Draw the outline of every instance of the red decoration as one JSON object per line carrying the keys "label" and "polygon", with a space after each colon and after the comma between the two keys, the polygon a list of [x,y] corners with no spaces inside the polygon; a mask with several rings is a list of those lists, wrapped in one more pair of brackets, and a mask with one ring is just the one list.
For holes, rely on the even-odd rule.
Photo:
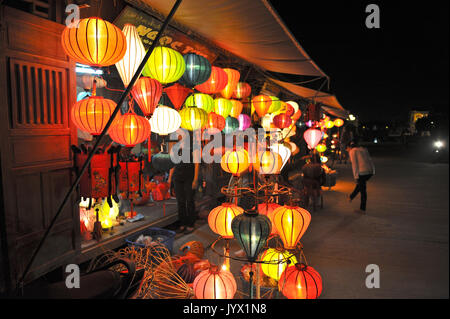
{"label": "red decoration", "polygon": [[137,162],[119,162],[120,168],[119,188],[120,192],[124,192],[127,193],[127,198],[129,197],[129,193],[134,192],[140,192],[144,186],[143,173],[143,164],[142,160]]}
{"label": "red decoration", "polygon": [[276,127],[280,129],[288,128],[292,123],[292,120],[290,116],[285,113],[284,113],[276,115],[273,119],[273,122]]}
{"label": "red decoration", "polygon": [[207,131],[212,134],[218,133],[224,129],[226,124],[225,118],[224,117],[213,112],[208,113],[208,118],[207,123],[205,128],[209,130]]}
{"label": "red decoration", "polygon": [[136,114],[133,112],[128,112],[116,120],[114,122],[112,126],[109,131],[109,134],[112,140],[127,147],[132,147],[146,140],[150,136],[151,130],[149,121],[145,118]]}
{"label": "red decoration", "polygon": [[153,199],[157,201],[161,201],[166,199],[170,199],[170,192],[169,194],[170,185],[167,183],[158,183],[152,193]]}
{"label": "red decoration", "polygon": [[248,83],[244,82],[238,82],[234,91],[232,97],[238,99],[243,99],[249,97],[251,93],[251,87]]}
{"label": "red decoration", "polygon": [[228,82],[228,76],[226,72],[221,68],[213,66],[212,67],[211,74],[208,80],[205,82],[199,85],[195,86],[196,89],[201,92],[207,94],[212,94],[217,93],[224,89],[226,86]]}
{"label": "red decoration", "polygon": [[279,292],[280,290],[287,299],[315,299],[319,297],[322,291],[322,279],[319,273],[313,268],[304,264],[299,264],[287,267],[282,274],[278,282]]}
{"label": "red decoration", "polygon": [[161,97],[162,93],[162,86],[160,82],[156,80],[149,77],[140,77],[136,82],[131,91],[132,96],[138,104],[144,115],[144,116],[148,117],[152,115]]}
{"label": "red decoration", "polygon": [[177,83],[175,83],[175,84],[171,86],[166,88],[163,90],[167,95],[175,108],[175,109],[179,110],[185,101],[189,93],[193,92],[193,90],[185,87]]}
{"label": "red decoration", "polygon": [[86,99],[84,99],[74,104],[71,110],[71,118],[74,124],[80,129],[94,135],[100,135],[111,116],[116,106],[116,102],[99,96],[93,96]]}

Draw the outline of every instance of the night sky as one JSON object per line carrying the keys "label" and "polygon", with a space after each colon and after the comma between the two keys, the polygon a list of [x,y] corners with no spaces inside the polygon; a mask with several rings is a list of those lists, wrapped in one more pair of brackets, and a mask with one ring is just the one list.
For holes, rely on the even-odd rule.
{"label": "night sky", "polygon": [[[408,120],[408,112],[412,109],[427,109],[444,112],[448,115],[448,38],[449,34],[448,1],[428,1],[424,2],[394,1],[298,1],[289,1],[271,0],[272,4],[302,46],[310,56],[331,79],[331,89],[343,106],[360,117],[362,121],[380,120],[385,121]],[[366,6],[372,3],[379,5],[381,14],[381,29],[366,29],[365,21],[368,14],[365,10]]]}

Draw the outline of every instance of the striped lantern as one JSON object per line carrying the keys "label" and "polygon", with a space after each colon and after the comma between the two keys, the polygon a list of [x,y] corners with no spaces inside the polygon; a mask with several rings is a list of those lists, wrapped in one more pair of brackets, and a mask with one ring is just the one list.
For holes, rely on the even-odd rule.
{"label": "striped lantern", "polygon": [[153,115],[149,121],[151,126],[152,131],[160,135],[164,136],[176,131],[180,127],[181,123],[181,119],[180,115],[176,110],[164,105],[159,105],[155,110]]}
{"label": "striped lantern", "polygon": [[149,77],[140,77],[136,82],[131,91],[132,96],[139,106],[145,117],[152,115],[161,97],[162,93],[162,86],[160,82],[156,80]]}
{"label": "striped lantern", "polygon": [[251,87],[248,83],[244,82],[238,82],[234,91],[232,97],[238,99],[243,99],[249,97],[251,93]]}
{"label": "striped lantern", "polygon": [[233,106],[231,101],[227,99],[223,98],[218,98],[214,99],[214,112],[226,118],[230,115],[232,107]]}
{"label": "striped lantern", "polygon": [[196,85],[195,88],[196,89],[201,92],[207,94],[213,94],[218,93],[225,88],[228,82],[228,76],[226,72],[221,68],[213,66],[212,65],[211,74],[207,81],[199,85]]}
{"label": "striped lantern", "polygon": [[216,266],[212,266],[211,268],[203,271],[198,274],[193,283],[193,289],[196,299],[233,299],[234,296],[237,290],[237,285],[232,273],[227,270],[221,269]]}
{"label": "striped lantern", "polygon": [[300,207],[290,206],[283,206],[276,209],[273,213],[273,220],[276,229],[286,249],[295,249],[295,248],[310,224],[311,218],[310,213],[306,210]]}
{"label": "striped lantern", "polygon": [[187,88],[177,83],[176,83],[171,86],[163,89],[163,90],[167,95],[175,108],[175,109],[179,110],[185,101],[188,94],[192,92],[192,89]]}
{"label": "striped lantern", "polygon": [[266,175],[279,174],[281,170],[282,164],[283,162],[281,156],[277,153],[273,151],[265,150],[267,151],[262,152],[256,156],[255,162],[253,166],[257,172],[262,175]]}
{"label": "striped lantern", "polygon": [[292,123],[292,119],[291,118],[288,114],[284,113],[276,115],[273,119],[273,123],[277,128],[282,129],[289,127]]}
{"label": "striped lantern", "polygon": [[272,100],[270,96],[264,95],[259,95],[252,98],[252,106],[260,118],[267,114],[272,102]]}
{"label": "striped lantern", "polygon": [[103,67],[115,64],[123,58],[127,49],[127,44],[125,36],[121,30],[112,24],[100,18],[95,17],[78,20],[73,26],[67,26],[63,31],[61,37],[62,46],[67,55],[77,62],[83,64],[89,65],[93,67]]}
{"label": "striped lantern", "polygon": [[159,81],[160,83],[165,84],[174,82],[180,79],[183,74],[185,70],[185,62],[182,55],[178,52],[170,48],[158,46],[159,47],[155,47],[148,60],[143,70],[143,75],[150,77]]}
{"label": "striped lantern", "polygon": [[239,127],[239,122],[236,118],[229,116],[225,119],[225,128],[221,131],[225,134],[230,134],[237,130]]}
{"label": "striped lantern", "polygon": [[261,265],[261,269],[263,273],[269,277],[275,279],[277,282],[286,268],[291,265],[295,265],[297,262],[296,256],[286,250],[270,248],[262,252],[261,259],[263,262]]}
{"label": "striped lantern", "polygon": [[287,299],[316,299],[321,295],[322,289],[322,279],[319,273],[312,267],[302,263],[297,263],[297,264],[287,267],[282,274],[278,282],[278,289]]}
{"label": "striped lantern", "polygon": [[203,109],[196,107],[186,107],[179,111],[181,119],[181,127],[185,129],[190,131],[194,131],[203,128],[206,124],[208,119],[208,115]]}
{"label": "striped lantern", "polygon": [[240,75],[239,71],[229,68],[224,68],[223,70],[225,71],[228,77],[228,81],[227,84],[224,89],[220,91],[221,95],[226,99],[230,99],[239,81]]}
{"label": "striped lantern", "polygon": [[187,98],[185,102],[185,106],[189,107],[190,106],[195,106],[201,108],[207,112],[208,113],[212,112],[214,109],[214,100],[210,95],[201,93],[196,93],[191,95]]}
{"label": "striped lantern", "polygon": [[[116,106],[116,102],[99,96],[93,96],[86,99],[81,100],[73,105],[71,109],[71,118],[73,123],[80,129],[94,135],[100,135],[102,131],[105,127],[113,112]],[[117,114],[116,120],[121,115]]]}
{"label": "striped lantern", "polygon": [[205,127],[208,129],[211,134],[219,133],[224,129],[226,124],[225,120],[222,116],[217,114],[213,112],[208,113],[208,119]]}
{"label": "striped lantern", "polygon": [[124,56],[120,61],[115,64],[119,74],[125,87],[127,87],[138,68],[142,61],[145,55],[145,50],[139,35],[137,31],[135,26],[127,23],[122,30],[126,38],[127,46],[126,52]]}
{"label": "striped lantern", "polygon": [[229,151],[225,152],[221,159],[221,166],[224,171],[232,174],[235,176],[240,176],[240,174],[248,169],[250,165],[250,161],[248,153],[245,149],[239,149],[241,150]]}
{"label": "striped lantern", "polygon": [[223,204],[211,210],[208,216],[208,222],[209,226],[213,232],[221,236],[226,239],[232,239],[234,236],[231,227],[231,223],[234,218],[244,212],[243,208],[240,207],[232,203],[223,203]]}
{"label": "striped lantern", "polygon": [[270,113],[274,113],[281,109],[282,104],[278,97],[272,96],[270,96],[271,100],[272,100],[269,108],[267,112]]}
{"label": "striped lantern", "polygon": [[274,225],[272,217],[273,217],[273,211],[278,208],[282,206],[276,203],[263,203],[258,205],[258,213],[264,215],[268,217],[271,222],[272,226],[270,235],[275,235],[276,233],[275,225]]}
{"label": "striped lantern", "polygon": [[229,101],[233,104],[232,105],[231,111],[229,115],[230,116],[237,118],[238,118],[241,113],[243,109],[243,103],[237,100],[231,100]]}
{"label": "striped lantern", "polygon": [[240,114],[238,118],[239,124],[239,130],[244,131],[251,126],[251,117],[246,114]]}
{"label": "striped lantern", "polygon": [[207,81],[211,74],[211,65],[209,61],[205,57],[198,55],[194,53],[189,53],[183,56],[186,67],[185,71],[183,75],[180,79],[179,82],[185,86],[191,88],[195,86],[203,83]]}
{"label": "striped lantern", "polygon": [[137,115],[133,112],[129,112],[114,120],[114,125],[109,129],[108,133],[113,141],[119,144],[123,145],[127,147],[133,147],[149,138],[151,131],[150,123],[145,117]]}
{"label": "striped lantern", "polygon": [[317,146],[321,139],[322,139],[323,135],[322,131],[321,131],[317,129],[310,128],[304,132],[304,138],[308,145],[309,149],[313,149]]}

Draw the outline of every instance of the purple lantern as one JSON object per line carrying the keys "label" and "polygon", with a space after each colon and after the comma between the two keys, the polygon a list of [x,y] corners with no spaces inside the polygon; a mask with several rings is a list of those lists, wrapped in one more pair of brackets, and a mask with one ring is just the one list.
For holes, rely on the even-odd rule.
{"label": "purple lantern", "polygon": [[251,120],[250,116],[241,113],[238,117],[239,125],[239,130],[244,131],[248,128],[249,128],[251,124]]}

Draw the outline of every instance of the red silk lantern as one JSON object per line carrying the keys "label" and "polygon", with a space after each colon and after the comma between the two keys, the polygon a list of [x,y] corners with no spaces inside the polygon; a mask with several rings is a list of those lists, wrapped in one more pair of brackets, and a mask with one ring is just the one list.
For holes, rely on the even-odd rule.
{"label": "red silk lantern", "polygon": [[255,110],[260,118],[267,114],[268,111],[272,103],[272,99],[270,96],[264,95],[259,95],[252,98],[252,106]]}
{"label": "red silk lantern", "polygon": [[132,112],[128,112],[119,118],[115,120],[112,126],[109,131],[109,135],[114,142],[121,144],[127,147],[133,147],[138,144],[146,140],[150,136],[151,130],[150,124],[147,119]]}
{"label": "red silk lantern", "polygon": [[224,89],[226,86],[228,82],[228,76],[226,72],[221,68],[213,66],[212,67],[211,74],[208,80],[205,82],[199,85],[195,86],[196,89],[201,92],[207,94],[212,94],[217,93]]}
{"label": "red silk lantern", "polygon": [[309,212],[301,207],[287,206],[283,206],[274,210],[273,213],[272,219],[276,229],[286,249],[294,249],[307,229],[309,225],[311,220],[311,216]]}
{"label": "red silk lantern", "polygon": [[166,88],[163,90],[167,95],[175,108],[175,109],[179,110],[180,108],[183,104],[189,94],[189,93],[193,92],[192,90],[181,85],[177,83],[175,83],[175,84],[171,86]]}
{"label": "red silk lantern", "polygon": [[232,274],[228,270],[220,269],[216,266],[212,266],[211,268],[203,271],[196,277],[193,284],[193,288],[195,295],[197,299],[232,299],[237,291],[237,285],[235,280]]}
{"label": "red silk lantern", "polygon": [[208,118],[206,126],[207,129],[209,129],[210,133],[219,133],[224,129],[226,124],[225,119],[224,117],[213,112],[212,112],[208,114]]}
{"label": "red silk lantern", "polygon": [[[116,192],[115,178],[112,175],[111,162],[117,162],[117,153],[108,154],[107,152],[102,154],[94,154],[88,168],[87,172],[83,174],[80,180],[80,194],[82,198],[94,198],[96,199],[108,197]],[[88,157],[88,154],[81,153],[83,154],[77,154],[75,158],[75,165],[80,171]]]}
{"label": "red silk lantern", "polygon": [[234,91],[232,95],[233,98],[239,99],[243,99],[249,97],[251,93],[251,87],[248,83],[244,82],[238,82]]}
{"label": "red silk lantern", "polygon": [[240,77],[240,74],[238,70],[227,68],[222,69],[227,73],[228,79],[227,84],[224,89],[220,92],[223,97],[227,99],[230,99],[236,87]]}
{"label": "red silk lantern", "polygon": [[273,220],[273,213],[277,208],[281,207],[279,204],[275,203],[263,203],[258,205],[258,210],[259,214],[261,214],[267,216],[271,222],[272,226],[271,233],[270,235],[272,235],[276,234],[276,229]]}
{"label": "red silk lantern", "polygon": [[323,135],[322,131],[321,131],[317,129],[310,128],[304,132],[304,138],[308,145],[309,149],[313,149],[317,146],[321,139],[322,139]]}
{"label": "red silk lantern", "polygon": [[282,274],[278,282],[278,287],[285,297],[289,299],[315,299],[319,297],[322,291],[322,279],[319,273],[312,267],[303,264],[297,263],[298,264],[287,267]]}
{"label": "red silk lantern", "polygon": [[143,161],[139,161],[137,162],[119,162],[120,167],[119,190],[120,192],[124,192],[127,194],[127,198],[129,198],[129,193],[134,192],[140,192],[144,185],[143,174]]}
{"label": "red silk lantern", "polygon": [[229,116],[231,116],[235,118],[238,118],[241,113],[243,109],[243,103],[237,100],[230,100],[230,101],[232,104],[231,112],[230,112]]}
{"label": "red silk lantern", "polygon": [[273,122],[276,127],[280,129],[283,129],[289,127],[292,123],[292,119],[285,113],[284,113],[276,115],[273,119]]}
{"label": "red silk lantern", "polygon": [[[71,109],[71,118],[74,124],[80,129],[94,135],[100,135],[111,116],[116,106],[116,102],[99,96],[93,96],[86,99],[81,100],[73,105]],[[116,119],[119,117],[119,114]]]}
{"label": "red silk lantern", "polygon": [[152,115],[161,97],[162,93],[162,86],[160,82],[156,80],[149,77],[140,77],[136,82],[131,91],[131,94],[138,104],[144,115],[144,116],[148,117]]}

